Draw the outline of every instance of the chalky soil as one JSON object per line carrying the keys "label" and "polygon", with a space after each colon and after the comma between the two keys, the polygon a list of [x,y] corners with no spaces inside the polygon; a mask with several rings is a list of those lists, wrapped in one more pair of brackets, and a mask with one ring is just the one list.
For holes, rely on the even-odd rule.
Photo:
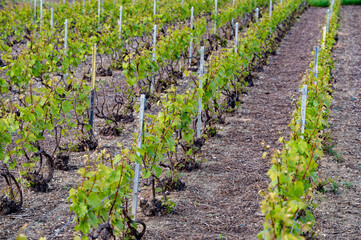
{"label": "chalky soil", "polygon": [[281,135],[289,136],[288,126],[294,106],[294,101],[300,98],[299,86],[303,75],[308,68],[312,57],[311,53],[321,36],[321,26],[325,21],[326,9],[320,8],[310,8],[303,14],[295,25],[282,41],[276,54],[269,59],[269,63],[254,81],[254,85],[243,98],[242,108],[226,116],[226,124],[218,126],[222,129],[215,137],[210,139],[202,149],[203,154],[201,157],[207,161],[199,171],[185,174],[182,179],[187,185],[186,192],[172,193],[171,199],[176,199],[176,213],[171,215],[158,218],[152,218],[140,217],[147,222],[148,227],[145,239],[257,239],[257,233],[261,231],[264,218],[260,211],[260,198],[259,191],[266,188],[269,180],[267,173],[270,166],[268,161],[261,158],[264,148],[261,144],[263,140],[273,148],[281,147],[277,141]]}
{"label": "chalky soil", "polygon": [[316,211],[316,219],[318,236],[322,239],[333,239],[338,240],[345,239],[361,239],[361,129],[361,15],[361,6],[342,6],[341,11],[340,30],[338,34],[338,42],[333,51],[333,58],[335,61],[335,68],[332,73],[335,81],[334,86],[333,99],[331,107],[331,117],[329,118],[332,141],[330,145],[334,145],[334,151],[327,154],[325,158],[320,162],[319,171],[320,176],[324,179],[334,181],[334,184],[329,184],[325,186],[325,194],[321,196],[323,199]]}

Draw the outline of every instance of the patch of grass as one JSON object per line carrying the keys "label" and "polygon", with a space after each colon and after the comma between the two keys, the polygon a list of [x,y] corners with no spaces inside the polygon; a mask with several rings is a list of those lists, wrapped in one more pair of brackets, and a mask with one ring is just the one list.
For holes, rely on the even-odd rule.
{"label": "patch of grass", "polygon": [[312,6],[321,7],[328,7],[329,5],[329,0],[309,0],[309,4]]}
{"label": "patch of grass", "polygon": [[361,5],[361,0],[342,0],[342,4],[345,5]]}
{"label": "patch of grass", "polygon": [[[312,6],[321,7],[327,7],[329,6],[329,2],[331,2],[328,0],[308,0],[310,5]],[[361,4],[361,0],[342,0],[342,5],[359,5]]]}

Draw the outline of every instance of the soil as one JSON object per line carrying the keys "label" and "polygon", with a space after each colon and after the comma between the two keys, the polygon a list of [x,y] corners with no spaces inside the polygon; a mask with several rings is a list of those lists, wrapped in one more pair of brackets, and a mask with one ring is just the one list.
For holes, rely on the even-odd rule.
{"label": "soil", "polygon": [[361,166],[360,162],[361,156],[361,113],[360,109],[361,101],[361,47],[360,43],[361,35],[361,6],[343,6],[341,12],[341,27],[338,36],[338,42],[333,51],[333,57],[336,61],[335,68],[332,73],[335,81],[334,86],[333,98],[331,110],[332,114],[329,119],[331,136],[332,140],[330,145],[334,145],[333,151],[326,155],[319,165],[319,171],[320,177],[327,181],[331,181],[331,183],[325,186],[325,194],[320,196],[322,198],[316,211],[317,232],[320,239],[361,239]]}
{"label": "soil", "polygon": [[176,200],[175,214],[156,218],[140,218],[148,224],[145,239],[218,239],[222,237],[229,239],[256,239],[257,233],[262,230],[263,217],[260,211],[259,203],[262,198],[258,195],[259,190],[266,188],[268,181],[267,172],[269,168],[269,163],[261,158],[264,150],[260,142],[264,141],[274,148],[281,147],[277,141],[281,135],[289,136],[288,126],[294,106],[292,102],[299,97],[299,86],[302,74],[308,69],[309,63],[312,59],[311,53],[320,37],[320,25],[323,21],[327,10],[319,8],[310,8],[302,16],[282,42],[277,52],[269,58],[269,63],[254,82],[255,87],[249,89],[248,94],[244,96],[242,108],[225,117],[226,124],[218,126],[223,130],[213,138],[209,139],[203,147],[201,158],[207,161],[200,170],[189,173],[184,173],[182,180],[188,185],[184,192],[171,194],[171,198]]}
{"label": "soil", "polygon": [[[302,74],[308,69],[312,57],[311,53],[320,37],[320,25],[325,19],[326,9],[318,8],[310,8],[299,20],[282,42],[275,55],[270,57],[269,63],[254,81],[254,88],[249,88],[246,95],[242,96],[242,108],[226,115],[225,124],[217,126],[223,130],[206,142],[197,158],[206,161],[199,169],[183,173],[182,180],[186,185],[185,191],[170,193],[170,198],[176,202],[174,213],[165,216],[149,217],[139,214],[140,220],[148,224],[144,239],[219,239],[223,237],[229,239],[256,239],[256,234],[262,230],[263,217],[259,209],[260,197],[258,191],[267,187],[269,179],[266,174],[269,168],[269,163],[261,158],[264,149],[261,144],[262,140],[274,149],[279,148],[278,138],[282,135],[289,136],[288,126],[294,106],[294,101],[300,97],[298,90]],[[357,44],[360,37],[360,8],[345,7],[342,11],[342,29],[339,36],[340,40],[335,50],[335,56],[339,60],[333,73],[336,79],[335,88],[335,100],[333,108],[334,115],[331,119],[334,139],[337,143],[336,149],[342,152],[346,161],[337,164],[330,156],[320,166],[321,172],[341,177],[342,182],[349,181],[353,183],[350,190],[340,185],[340,193],[336,195],[326,190],[326,201],[322,202],[317,214],[320,236],[325,239],[335,239],[337,234],[338,239],[357,239],[360,235],[360,167],[356,160],[360,158],[360,112],[356,107],[360,100],[360,69],[360,48]],[[47,193],[36,193],[24,188],[24,204],[21,211],[7,216],[0,216],[0,239],[7,239],[14,236],[24,224],[27,224],[26,234],[35,240],[44,235],[49,240],[55,232],[60,231],[55,239],[72,239],[74,235],[73,214],[69,212],[69,204],[66,200],[70,188],[76,188],[80,177],[75,168],[83,167],[83,153],[72,153],[68,166],[77,166],[66,171],[55,171]],[[127,124],[120,137],[110,136],[103,138],[99,137],[99,148],[106,148],[113,154],[119,151],[116,143],[121,142],[126,146],[133,142],[132,134],[137,127],[137,121]],[[95,125],[99,130],[103,125],[103,120],[95,119]],[[114,70],[112,75],[119,79],[119,74]]]}

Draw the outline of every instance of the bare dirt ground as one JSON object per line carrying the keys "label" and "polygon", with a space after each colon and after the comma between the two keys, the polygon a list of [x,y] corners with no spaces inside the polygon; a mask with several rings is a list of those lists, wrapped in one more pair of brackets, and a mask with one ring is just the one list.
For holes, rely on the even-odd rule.
{"label": "bare dirt ground", "polygon": [[262,140],[274,147],[279,147],[277,141],[281,134],[287,136],[289,123],[294,106],[292,102],[299,97],[299,87],[301,76],[307,69],[312,58],[311,52],[315,47],[320,36],[320,24],[324,22],[326,10],[321,8],[311,8],[300,17],[300,19],[282,42],[275,56],[270,57],[268,65],[258,75],[254,88],[250,88],[243,100],[242,108],[227,116],[225,125],[219,126],[222,130],[204,146],[202,157],[207,161],[199,171],[185,174],[182,179],[187,185],[186,192],[172,193],[172,198],[176,200],[176,213],[168,216],[156,218],[142,218],[148,224],[148,228],[145,239],[256,239],[257,234],[262,228],[263,217],[260,211],[259,203],[261,199],[258,192],[266,187],[268,182],[267,172],[270,164],[261,158],[264,149],[261,144]]}
{"label": "bare dirt ground", "polygon": [[320,164],[320,176],[325,179],[332,182],[325,187],[326,192],[322,197],[319,208],[316,209],[316,215],[317,229],[320,239],[361,239],[361,165],[360,161],[361,157],[361,108],[360,110],[361,101],[361,6],[343,6],[341,12],[341,23],[338,42],[333,53],[333,57],[336,61],[333,75],[335,80],[332,107],[332,114],[329,120],[332,140],[332,144],[334,144],[334,151],[329,152]]}

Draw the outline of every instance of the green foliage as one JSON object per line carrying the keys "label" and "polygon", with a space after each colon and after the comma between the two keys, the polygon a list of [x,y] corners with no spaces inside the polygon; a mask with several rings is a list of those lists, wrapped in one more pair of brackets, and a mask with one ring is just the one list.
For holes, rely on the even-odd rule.
{"label": "green foliage", "polygon": [[[311,6],[322,7],[328,7],[330,2],[329,0],[308,0],[308,1]],[[361,4],[361,0],[342,0],[342,5],[354,5]]]}
{"label": "green foliage", "polygon": [[[271,179],[269,186],[268,191],[262,192],[263,199],[261,209],[265,216],[264,229],[259,235],[259,239],[304,239],[301,233],[309,231],[312,227],[315,220],[310,210],[314,207],[313,199],[314,197],[314,190],[324,191],[324,185],[317,175],[317,163],[323,156],[323,142],[322,131],[328,127],[327,120],[329,113],[331,99],[330,92],[332,92],[331,85],[331,76],[330,71],[332,67],[331,51],[335,41],[336,31],[340,6],[340,0],[335,1],[333,14],[330,21],[330,30],[324,42],[321,39],[321,46],[325,47],[320,51],[319,60],[319,69],[318,78],[315,78],[312,72],[307,72],[302,83],[308,85],[309,92],[307,101],[305,133],[301,134],[301,128],[300,123],[301,115],[300,111],[301,99],[298,103],[298,107],[295,111],[290,126],[292,130],[292,134],[290,140],[284,143],[284,147],[281,151],[277,151],[271,158],[271,167],[268,173]],[[338,186],[335,181],[331,186],[334,191],[338,192]],[[314,61],[310,65],[311,69],[314,69]]]}

